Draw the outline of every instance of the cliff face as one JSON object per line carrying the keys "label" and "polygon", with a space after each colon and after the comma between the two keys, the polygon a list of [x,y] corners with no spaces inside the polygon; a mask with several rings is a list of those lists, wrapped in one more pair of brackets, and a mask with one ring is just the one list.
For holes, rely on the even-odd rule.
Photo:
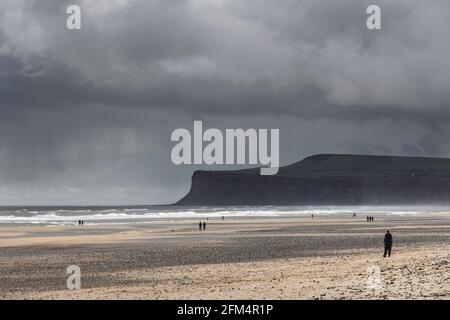
{"label": "cliff face", "polygon": [[176,204],[181,205],[327,205],[392,204],[434,204],[450,203],[450,159],[441,158],[379,156],[348,155],[314,155],[291,165],[280,168],[278,175],[268,176],[260,176],[258,168],[233,171],[197,171],[193,174],[191,188],[188,194]]}

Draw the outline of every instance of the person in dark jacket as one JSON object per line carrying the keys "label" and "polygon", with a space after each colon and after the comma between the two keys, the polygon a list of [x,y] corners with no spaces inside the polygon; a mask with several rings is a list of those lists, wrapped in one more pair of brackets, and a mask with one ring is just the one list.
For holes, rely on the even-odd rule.
{"label": "person in dark jacket", "polygon": [[206,229],[206,222],[203,222],[203,231],[207,230]]}
{"label": "person in dark jacket", "polygon": [[203,230],[202,229],[202,223],[200,220],[199,225],[199,231]]}
{"label": "person in dark jacket", "polygon": [[393,241],[393,238],[389,230],[387,230],[384,239],[384,244],[385,250],[384,248],[384,253],[383,257],[386,257],[386,255],[390,258]]}

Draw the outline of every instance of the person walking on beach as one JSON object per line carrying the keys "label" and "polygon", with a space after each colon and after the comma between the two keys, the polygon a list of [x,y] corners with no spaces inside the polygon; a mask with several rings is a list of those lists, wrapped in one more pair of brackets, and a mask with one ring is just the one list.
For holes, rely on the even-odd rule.
{"label": "person walking on beach", "polygon": [[199,231],[202,231],[202,223],[200,220],[199,225]]}
{"label": "person walking on beach", "polygon": [[386,257],[386,255],[390,258],[393,241],[393,238],[389,230],[387,230],[384,239],[384,247],[385,245],[384,253],[383,257]]}
{"label": "person walking on beach", "polygon": [[203,222],[203,231],[207,230],[206,229],[206,222]]}

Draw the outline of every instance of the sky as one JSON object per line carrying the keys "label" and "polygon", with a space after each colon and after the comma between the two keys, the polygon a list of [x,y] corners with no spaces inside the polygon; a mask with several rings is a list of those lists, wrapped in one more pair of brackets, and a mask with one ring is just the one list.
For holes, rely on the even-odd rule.
{"label": "sky", "polygon": [[[188,192],[193,170],[236,169],[236,166],[174,165],[171,161],[171,132],[179,127],[192,130],[194,120],[202,120],[204,128],[278,128],[280,132],[280,164],[285,165],[317,153],[345,153],[450,157],[450,23],[450,2],[446,0],[339,0],[70,0],[0,0],[0,205],[103,205],[172,203]],[[66,8],[72,4],[80,5],[82,12],[82,30],[68,30]],[[381,6],[381,30],[368,30],[366,9],[371,3]]]}

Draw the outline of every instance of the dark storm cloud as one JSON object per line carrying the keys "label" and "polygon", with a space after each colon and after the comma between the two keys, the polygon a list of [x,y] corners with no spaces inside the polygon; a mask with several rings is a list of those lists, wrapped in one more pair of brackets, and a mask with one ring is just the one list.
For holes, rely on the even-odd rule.
{"label": "dark storm cloud", "polygon": [[[312,1],[149,1],[82,1],[84,30],[72,33],[64,28],[64,5],[58,1],[46,0],[9,3],[12,18],[6,19],[20,36],[16,39],[3,31],[1,39],[3,50],[0,65],[7,66],[2,73],[2,92],[4,104],[40,104],[45,105],[101,103],[107,105],[124,105],[151,108],[175,108],[180,111],[210,113],[283,114],[328,116],[331,109],[364,115],[364,108],[388,107],[399,112],[420,109],[438,113],[448,104],[450,71],[446,59],[450,44],[444,7],[450,7],[445,1],[435,1],[431,4],[423,4],[419,1],[379,2],[383,8],[383,32],[370,32],[365,27],[365,9],[368,3],[359,1],[322,2]],[[28,91],[26,96],[17,95],[16,89],[22,87]],[[433,18],[433,25],[423,25]]]}
{"label": "dark storm cloud", "polygon": [[[450,3],[444,0],[422,1],[376,1],[382,8],[382,31],[368,31],[365,27],[367,1],[233,0],[94,0],[68,1],[46,0],[2,0],[0,7],[0,152],[1,203],[66,202],[83,203],[147,203],[176,200],[188,187],[192,167],[174,167],[170,162],[170,131],[180,126],[191,127],[193,119],[205,119],[217,127],[260,126],[281,128],[283,144],[299,141],[298,147],[282,147],[281,162],[286,163],[315,152],[351,152],[432,155],[450,155],[447,124],[450,119],[450,63],[450,31],[447,20]],[[65,28],[66,6],[77,2],[83,9],[82,31],[69,31]]]}

